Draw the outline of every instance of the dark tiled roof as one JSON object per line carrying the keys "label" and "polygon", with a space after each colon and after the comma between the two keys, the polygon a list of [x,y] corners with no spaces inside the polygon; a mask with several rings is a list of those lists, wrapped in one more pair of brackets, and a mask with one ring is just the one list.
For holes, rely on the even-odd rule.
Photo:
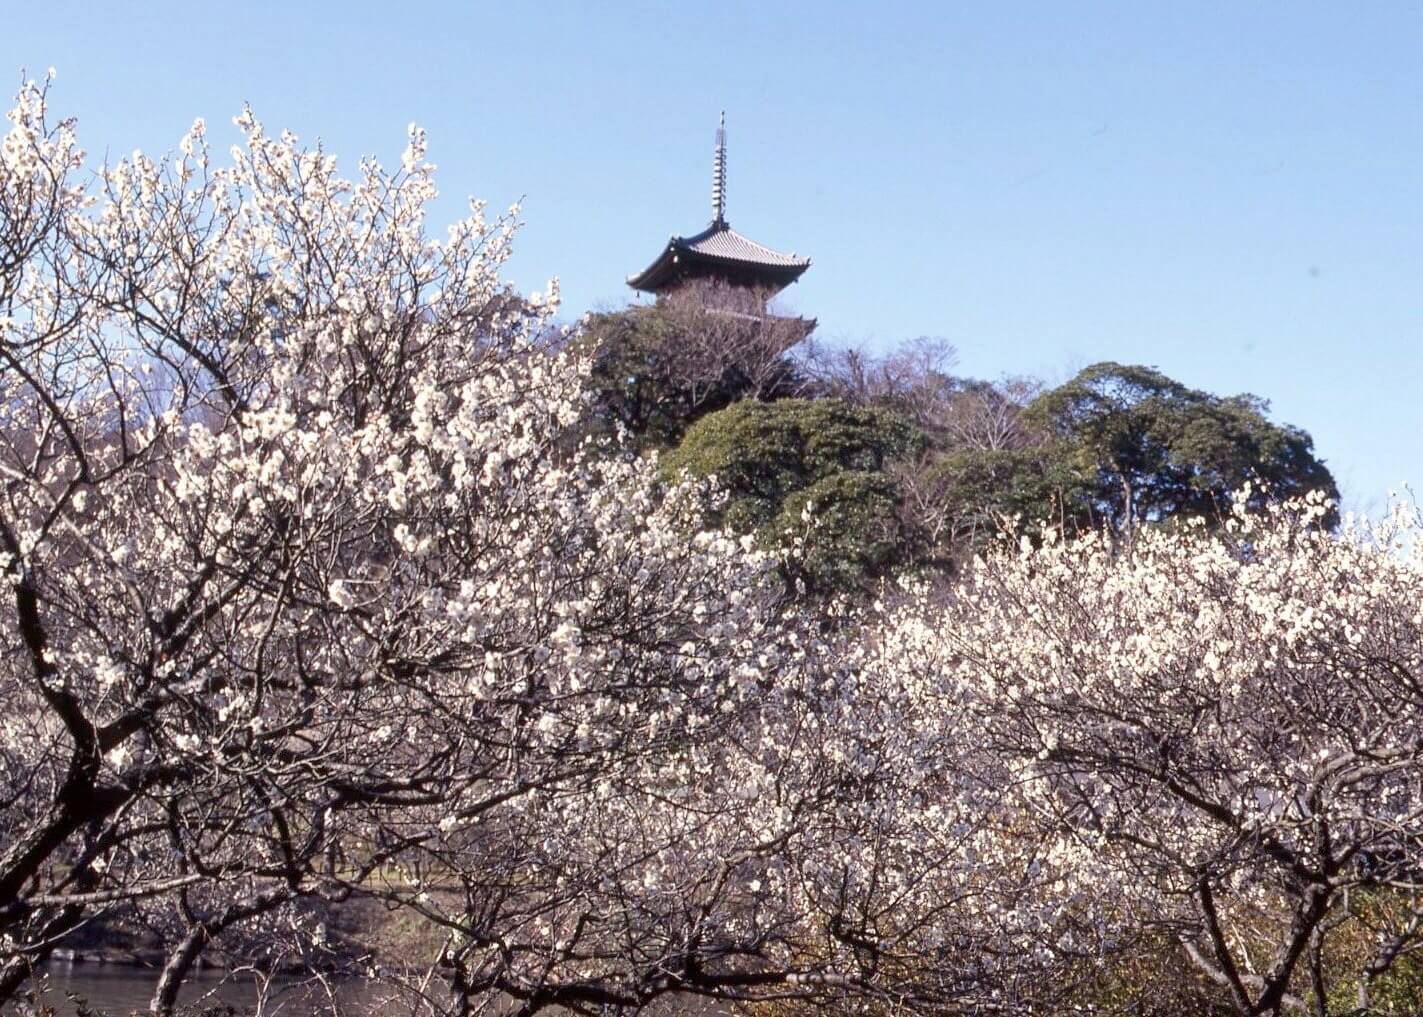
{"label": "dark tiled roof", "polygon": [[699,262],[711,267],[722,266],[733,269],[764,272],[782,287],[793,281],[810,265],[810,259],[775,251],[751,240],[734,231],[725,222],[717,222],[698,234],[687,237],[673,237],[666,248],[648,268],[627,280],[632,287],[645,290],[656,290],[671,279],[679,262],[685,255],[688,262]]}

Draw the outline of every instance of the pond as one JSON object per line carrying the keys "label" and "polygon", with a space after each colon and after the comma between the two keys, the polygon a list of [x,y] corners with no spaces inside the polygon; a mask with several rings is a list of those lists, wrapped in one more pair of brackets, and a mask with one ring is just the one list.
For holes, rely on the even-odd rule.
{"label": "pond", "polygon": [[[400,1013],[404,1008],[394,1007],[390,987],[357,978],[331,982],[328,989],[310,981],[279,977],[263,978],[251,973],[205,970],[189,978],[180,996],[180,1007],[190,1010],[231,1008],[239,1013],[252,1012],[260,1003],[263,1014],[287,1017],[315,1017],[333,1012],[333,997],[345,1017]],[[57,962],[47,966],[44,1000],[61,1017],[75,1017],[83,1005],[104,1017],[124,1017],[135,1012],[146,1013],[158,979],[158,971],[120,965]]]}
{"label": "pond", "polygon": [[[201,1010],[230,1008],[239,1014],[252,1012],[260,1005],[265,1017],[320,1017],[333,1014],[333,998],[342,1017],[395,1017],[412,1012],[410,996],[397,997],[390,985],[359,979],[334,980],[328,987],[289,977],[261,978],[253,974],[206,969],[193,975],[184,986],[179,1003],[189,1014]],[[57,962],[44,969],[47,978],[43,1000],[61,1017],[77,1017],[83,1005],[101,1017],[126,1017],[134,1013],[146,1013],[159,976],[155,970],[120,965]],[[642,1012],[657,1017],[724,1017],[732,1011],[707,999],[664,997]],[[546,1014],[566,1014],[561,1008],[551,1008]],[[511,1003],[499,1011],[515,1009]]]}

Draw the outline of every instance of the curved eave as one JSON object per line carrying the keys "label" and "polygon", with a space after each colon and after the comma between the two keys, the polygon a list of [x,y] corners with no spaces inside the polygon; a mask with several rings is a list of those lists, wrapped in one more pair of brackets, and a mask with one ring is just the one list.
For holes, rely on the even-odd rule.
{"label": "curved eave", "polygon": [[636,275],[627,278],[628,285],[643,292],[656,292],[672,282],[690,266],[701,266],[721,270],[729,274],[754,276],[780,289],[796,281],[810,265],[810,259],[787,265],[768,265],[762,262],[714,255],[687,247],[679,237],[669,244],[647,269]]}
{"label": "curved eave", "polygon": [[678,250],[674,240],[659,255],[649,266],[640,273],[626,278],[627,284],[633,288],[647,292],[653,292],[670,278],[675,270]]}

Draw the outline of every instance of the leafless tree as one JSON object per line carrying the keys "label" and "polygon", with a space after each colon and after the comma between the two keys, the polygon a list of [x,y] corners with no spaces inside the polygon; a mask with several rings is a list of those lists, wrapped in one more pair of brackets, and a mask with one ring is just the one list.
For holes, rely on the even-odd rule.
{"label": "leafless tree", "polygon": [[711,280],[695,280],[652,304],[594,316],[582,341],[595,349],[595,385],[602,413],[635,434],[660,443],[674,443],[689,422],[740,399],[767,399],[800,394],[805,384],[788,352],[811,333],[815,321],[775,314],[771,293]]}

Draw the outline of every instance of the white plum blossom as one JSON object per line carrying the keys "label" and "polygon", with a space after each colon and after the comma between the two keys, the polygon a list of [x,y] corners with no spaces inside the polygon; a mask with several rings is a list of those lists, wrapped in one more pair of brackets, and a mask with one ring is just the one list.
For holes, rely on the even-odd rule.
{"label": "white plum blossom", "polygon": [[[370,878],[439,855],[448,879],[505,865],[517,881],[540,863],[534,845],[570,841],[599,795],[659,794],[686,752],[710,766],[707,742],[756,703],[756,686],[729,679],[749,660],[779,652],[765,562],[726,533],[702,531],[702,491],[663,485],[654,463],[582,440],[587,357],[548,339],[558,287],[530,302],[499,281],[518,212],[490,220],[478,202],[437,241],[425,232],[425,209],[436,194],[423,133],[415,128],[395,173],[367,158],[349,180],[329,154],[268,133],[250,109],[234,120],[242,139],[224,164],[199,120],[167,158],[136,152],[89,175],[70,123],[47,120],[47,85],[23,87],[0,151],[0,286],[7,312],[0,338],[0,545],[10,582],[0,670],[0,932],[0,1001],[14,994],[32,964],[93,913],[80,899],[170,931],[171,954],[153,1005],[167,1011],[202,946],[231,927],[276,928],[297,898],[377,891],[428,912],[449,895],[410,899]],[[485,937],[516,943],[535,927],[514,900],[494,929],[473,926],[457,911],[469,997],[523,991],[554,940],[535,937],[490,968]]]}
{"label": "white plum blossom", "polygon": [[[1303,995],[1338,977],[1365,1008],[1376,982],[1417,938],[1423,880],[1423,728],[1423,519],[1406,504],[1376,525],[1351,521],[1337,536],[1322,528],[1331,507],[1318,496],[1249,513],[1244,491],[1222,535],[1177,528],[1145,528],[1123,547],[1101,534],[1063,542],[1054,534],[980,558],[942,602],[920,590],[889,616],[875,638],[886,648],[886,681],[903,681],[923,711],[961,718],[959,731],[1001,766],[1019,825],[1044,839],[1047,884],[1037,898],[1072,927],[1096,926],[1110,944],[1153,933],[1170,937],[1244,1015],[1304,1005]],[[1331,939],[1359,929],[1350,903],[1359,893],[1394,894],[1393,918],[1384,907],[1364,932],[1376,952],[1349,970],[1326,969]]]}

